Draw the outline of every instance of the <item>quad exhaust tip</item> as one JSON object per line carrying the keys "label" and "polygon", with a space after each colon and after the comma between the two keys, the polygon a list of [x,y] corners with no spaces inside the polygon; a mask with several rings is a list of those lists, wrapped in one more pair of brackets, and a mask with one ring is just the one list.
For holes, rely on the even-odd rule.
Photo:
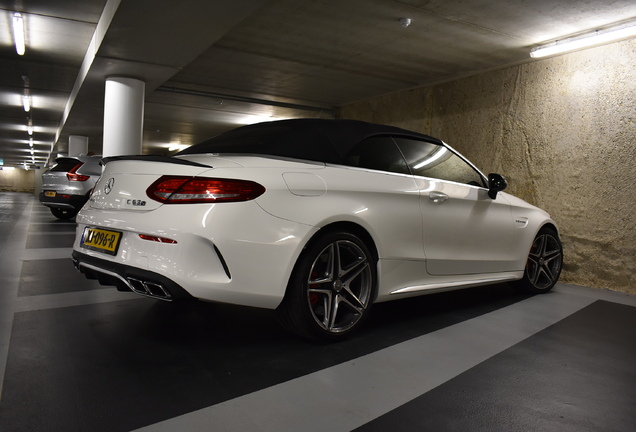
{"label": "quad exhaust tip", "polygon": [[73,263],[77,270],[84,274],[88,279],[97,279],[101,285],[113,285],[117,286],[118,290],[127,291],[128,289],[133,292],[140,295],[166,301],[173,301],[172,295],[160,284],[156,282],[129,277],[125,278],[116,273],[86,263],[82,263],[73,258]]}
{"label": "quad exhaust tip", "polygon": [[169,292],[165,290],[163,286],[155,282],[148,281],[144,281],[139,279],[128,277],[127,279],[128,285],[132,291],[138,294],[154,298],[171,301],[172,297]]}

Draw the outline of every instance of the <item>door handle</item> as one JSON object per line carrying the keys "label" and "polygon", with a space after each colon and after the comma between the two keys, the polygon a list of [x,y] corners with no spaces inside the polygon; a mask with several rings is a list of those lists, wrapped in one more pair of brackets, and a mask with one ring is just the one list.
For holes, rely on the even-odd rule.
{"label": "door handle", "polygon": [[429,199],[436,203],[440,203],[444,202],[449,199],[449,196],[443,193],[433,191],[429,193]]}

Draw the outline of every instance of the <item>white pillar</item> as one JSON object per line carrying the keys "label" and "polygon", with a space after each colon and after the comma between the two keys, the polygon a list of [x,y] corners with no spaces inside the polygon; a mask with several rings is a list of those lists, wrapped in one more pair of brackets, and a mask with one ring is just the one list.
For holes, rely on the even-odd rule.
{"label": "white pillar", "polygon": [[136,155],[141,154],[142,146],[145,88],[145,82],[136,79],[117,77],[112,77],[106,79],[105,95],[103,145],[103,156]]}
{"label": "white pillar", "polygon": [[78,156],[84,154],[85,156],[88,152],[88,137],[73,135],[69,135],[69,148],[68,155],[71,157]]}

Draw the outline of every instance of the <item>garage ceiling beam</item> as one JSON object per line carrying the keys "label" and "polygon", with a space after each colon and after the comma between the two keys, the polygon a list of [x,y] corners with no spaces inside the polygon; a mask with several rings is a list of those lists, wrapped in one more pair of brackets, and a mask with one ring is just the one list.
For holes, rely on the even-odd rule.
{"label": "garage ceiling beam", "polygon": [[241,102],[277,107],[287,108],[306,111],[325,113],[335,118],[335,109],[331,107],[314,106],[263,99],[211,92],[202,91],[166,86],[161,86],[156,89],[156,91],[166,92],[196,96]]}

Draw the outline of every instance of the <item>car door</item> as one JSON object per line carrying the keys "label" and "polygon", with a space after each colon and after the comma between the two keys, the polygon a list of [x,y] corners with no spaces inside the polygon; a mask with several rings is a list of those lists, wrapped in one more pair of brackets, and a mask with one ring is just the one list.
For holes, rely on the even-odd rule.
{"label": "car door", "polygon": [[432,275],[457,275],[478,274],[510,271],[514,269],[513,250],[513,221],[510,205],[502,194],[498,194],[496,199],[489,198],[486,181],[480,173],[448,147],[411,138],[393,137],[402,152],[413,175],[420,193],[420,203],[423,225],[423,244],[427,261],[427,272]]}
{"label": "car door", "polygon": [[[358,172],[348,172],[343,186],[348,190],[356,190],[355,199],[367,203],[364,207],[365,211],[357,213],[357,217],[365,220],[370,227],[374,227],[374,236],[384,261],[390,260],[394,264],[408,262],[410,275],[401,275],[418,281],[426,276],[424,251],[421,243],[422,231],[420,200],[416,184],[403,156],[390,136],[373,136],[360,141],[347,155],[344,162],[348,166],[363,169]],[[350,193],[347,199],[352,200]]]}

